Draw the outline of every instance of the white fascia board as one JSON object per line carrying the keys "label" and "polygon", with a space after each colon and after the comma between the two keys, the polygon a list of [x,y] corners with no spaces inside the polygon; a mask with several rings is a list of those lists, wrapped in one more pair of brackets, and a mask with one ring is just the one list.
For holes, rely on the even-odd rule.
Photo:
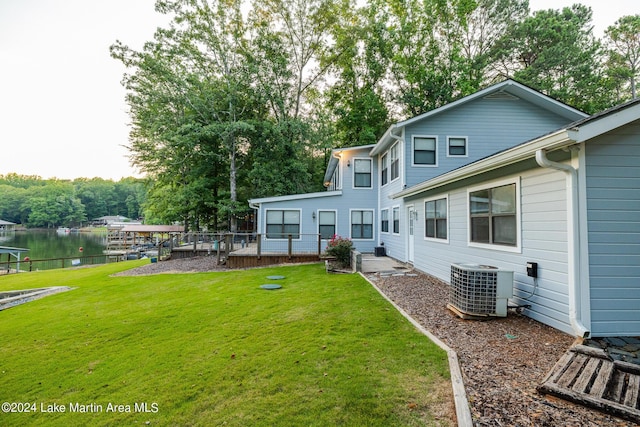
{"label": "white fascia board", "polygon": [[569,136],[577,142],[582,142],[587,141],[608,132],[637,120],[640,118],[640,104],[635,104],[629,108],[625,108],[604,116],[600,118],[596,117],[592,120],[590,120],[569,130]]}
{"label": "white fascia board", "polygon": [[389,196],[393,199],[407,197],[416,195],[424,191],[493,170],[534,157],[536,151],[542,149],[551,151],[566,146],[574,144],[576,142],[570,138],[566,129],[562,129],[553,133],[521,145],[516,146],[509,149],[454,170],[441,175]]}
{"label": "white fascia board", "polygon": [[268,203],[286,201],[328,197],[337,196],[343,195],[341,190],[339,191],[326,191],[322,192],[308,193],[292,195],[279,196],[263,198],[253,199],[248,200],[248,203],[254,205],[264,203]]}
{"label": "white fascia board", "polygon": [[391,142],[395,139],[391,136],[392,132],[398,125],[394,124],[387,129],[383,135],[379,140],[373,147],[369,154],[372,157],[386,150],[390,142]]}

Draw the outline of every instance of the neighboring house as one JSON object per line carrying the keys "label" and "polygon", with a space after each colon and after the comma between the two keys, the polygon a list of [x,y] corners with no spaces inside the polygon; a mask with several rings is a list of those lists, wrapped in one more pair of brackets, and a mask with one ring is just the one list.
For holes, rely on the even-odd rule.
{"label": "neighboring house", "polygon": [[92,222],[93,225],[101,226],[119,224],[132,221],[130,219],[124,216],[118,215],[113,216],[104,216],[94,219]]}
{"label": "neighboring house", "polygon": [[12,222],[1,220],[0,221],[0,232],[3,232],[14,231],[15,229],[16,224]]}
{"label": "neighboring house", "polygon": [[[388,255],[449,282],[451,263],[473,263],[489,265],[514,272],[514,304],[527,307],[523,313],[543,323],[577,336],[640,336],[640,166],[640,101],[632,102],[590,117],[513,81],[508,80],[433,111],[393,125],[375,146],[334,149],[325,176],[327,192],[250,200],[251,206],[258,210],[258,232],[268,234],[275,229],[285,232],[336,234],[351,238],[360,252],[371,252],[383,242]],[[538,264],[538,277],[534,279],[526,275],[526,263]]]}

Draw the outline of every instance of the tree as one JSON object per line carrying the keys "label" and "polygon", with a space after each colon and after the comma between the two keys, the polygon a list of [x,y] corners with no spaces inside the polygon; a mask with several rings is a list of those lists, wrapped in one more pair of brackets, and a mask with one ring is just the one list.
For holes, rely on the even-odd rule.
{"label": "tree", "polygon": [[384,23],[385,19],[378,15],[386,13],[373,6],[369,6],[347,14],[332,28],[333,38],[341,54],[333,64],[332,69],[337,78],[335,84],[325,92],[325,102],[332,115],[335,126],[334,147],[374,144],[382,135],[390,123],[389,112],[385,102],[383,88],[390,62],[391,48]]}
{"label": "tree", "polygon": [[550,96],[586,112],[593,113],[611,105],[612,101],[608,95],[604,79],[600,71],[601,46],[592,33],[591,19],[592,13],[590,8],[578,4],[559,10],[541,10],[519,22],[515,22],[505,36],[493,47],[498,62],[504,66],[501,72],[504,77],[514,78]]}
{"label": "tree", "polygon": [[28,200],[27,205],[29,213],[28,214],[27,224],[31,227],[39,227],[54,228],[58,226],[79,225],[82,221],[86,221],[86,217],[82,203],[76,196],[73,186],[70,182],[60,181],[49,181],[46,186],[39,187],[33,191],[33,195]]}
{"label": "tree", "polygon": [[0,184],[0,219],[16,223],[25,223],[28,216],[25,212],[25,208],[29,195],[28,189],[4,184]]}
{"label": "tree", "polygon": [[256,123],[256,131],[251,138],[250,150],[251,168],[248,176],[252,190],[249,196],[278,195],[314,191],[322,180],[314,181],[311,177],[318,175],[318,166],[323,169],[315,160],[327,146],[326,129],[322,123],[325,116],[321,96],[329,69],[341,57],[342,49],[334,43],[332,30],[349,12],[351,3],[347,0],[270,0],[265,2],[255,2],[249,16],[249,37],[245,46],[245,52],[251,78],[255,83],[256,94],[264,103],[267,112],[260,124]]}
{"label": "tree", "polygon": [[610,76],[615,80],[622,82],[628,82],[630,90],[631,98],[637,98],[636,81],[640,73],[640,15],[634,15],[632,16],[624,16],[617,20],[614,25],[608,27],[605,33],[605,43],[608,49],[608,54],[609,60],[608,65]]}
{"label": "tree", "polygon": [[[161,12],[174,15],[171,28],[157,31],[154,43],[147,43],[142,52],[136,52],[119,43],[112,46],[112,55],[134,70],[133,74],[125,76],[124,84],[129,91],[128,99],[134,126],[131,138],[132,161],[158,182],[152,188],[160,194],[171,194],[157,189],[168,187],[173,192],[182,192],[182,209],[174,211],[185,224],[197,225],[204,207],[212,208],[212,203],[205,197],[191,198],[195,188],[202,189],[202,172],[206,171],[207,180],[219,186],[219,175],[226,170],[229,196],[227,201],[218,201],[218,207],[230,215],[230,230],[235,230],[234,213],[238,210],[237,187],[239,157],[242,153],[245,133],[252,129],[246,118],[254,115],[251,92],[241,51],[245,29],[239,0],[223,0],[210,3],[202,0],[157,1],[156,8]],[[202,168],[202,163],[209,163],[209,168]]]}
{"label": "tree", "polygon": [[512,23],[524,20],[529,14],[528,0],[477,0],[475,8],[471,8],[465,19],[456,21],[460,27],[461,37],[462,55],[468,65],[468,80],[471,86],[476,88],[486,83],[491,83],[499,77],[492,51],[495,44],[504,37]]}
{"label": "tree", "polygon": [[90,179],[82,178],[74,180],[74,185],[77,196],[84,206],[87,218],[91,220],[108,215],[115,215],[118,213],[117,208],[117,202],[115,192],[115,185],[113,181],[100,178],[96,178]]}

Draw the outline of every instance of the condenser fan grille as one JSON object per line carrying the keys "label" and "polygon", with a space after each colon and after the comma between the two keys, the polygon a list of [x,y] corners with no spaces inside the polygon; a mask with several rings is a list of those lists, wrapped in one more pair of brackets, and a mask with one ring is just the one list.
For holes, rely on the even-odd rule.
{"label": "condenser fan grille", "polygon": [[449,299],[449,304],[454,307],[457,311],[471,315],[506,316],[508,298],[512,296],[512,272],[502,271],[495,267],[472,264],[452,264],[451,269],[451,283]]}

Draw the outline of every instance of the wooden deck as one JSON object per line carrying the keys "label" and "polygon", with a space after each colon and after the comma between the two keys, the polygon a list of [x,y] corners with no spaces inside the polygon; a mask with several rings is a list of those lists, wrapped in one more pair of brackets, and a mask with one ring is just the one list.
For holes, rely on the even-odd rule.
{"label": "wooden deck", "polygon": [[605,351],[582,345],[576,345],[567,351],[557,363],[547,376],[538,390],[543,393],[551,394],[640,424],[640,408],[639,404],[640,388],[640,365],[611,359]]}
{"label": "wooden deck", "polygon": [[259,255],[237,251],[229,254],[226,260],[226,264],[228,268],[236,269],[239,268],[249,268],[272,265],[292,263],[304,263],[319,262],[321,261],[320,256],[316,253],[311,253],[307,254],[301,253],[289,255],[280,253],[272,254],[263,254]]}

